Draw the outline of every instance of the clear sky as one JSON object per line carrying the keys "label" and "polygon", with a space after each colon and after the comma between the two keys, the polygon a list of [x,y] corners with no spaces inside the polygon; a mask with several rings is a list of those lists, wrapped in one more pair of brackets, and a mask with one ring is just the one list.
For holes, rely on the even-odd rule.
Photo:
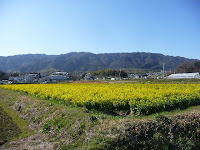
{"label": "clear sky", "polygon": [[200,59],[200,0],[0,0],[0,56],[5,56],[21,54],[35,53],[52,54],[65,54],[69,52],[82,52],[103,53],[126,52],[147,52],[160,53],[165,55],[180,56],[191,58]]}

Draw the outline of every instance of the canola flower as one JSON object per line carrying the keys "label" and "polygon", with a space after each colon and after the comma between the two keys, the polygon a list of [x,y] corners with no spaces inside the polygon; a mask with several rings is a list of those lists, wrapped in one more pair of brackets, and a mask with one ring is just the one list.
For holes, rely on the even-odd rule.
{"label": "canola flower", "polygon": [[200,104],[200,84],[132,84],[118,83],[114,84],[104,83],[71,83],[67,84],[38,84],[4,85],[0,85],[1,88],[10,89],[16,91],[21,91],[31,95],[35,95],[41,98],[45,99],[61,101],[72,105],[78,106],[85,107],[89,109],[94,109],[106,111],[111,111],[130,110],[136,114],[150,114],[162,111],[171,110],[179,108],[182,109],[192,105]]}

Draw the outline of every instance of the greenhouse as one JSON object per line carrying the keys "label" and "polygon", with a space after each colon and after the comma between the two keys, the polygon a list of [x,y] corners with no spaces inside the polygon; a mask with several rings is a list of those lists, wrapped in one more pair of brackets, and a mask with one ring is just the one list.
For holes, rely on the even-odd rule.
{"label": "greenhouse", "polygon": [[167,77],[169,79],[184,79],[195,78],[199,78],[199,73],[181,73],[177,74],[172,74]]}

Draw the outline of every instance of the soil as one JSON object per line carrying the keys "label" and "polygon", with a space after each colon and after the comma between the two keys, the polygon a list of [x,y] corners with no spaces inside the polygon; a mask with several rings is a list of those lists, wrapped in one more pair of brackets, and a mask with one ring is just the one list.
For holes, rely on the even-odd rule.
{"label": "soil", "polygon": [[38,133],[34,135],[20,140],[7,143],[0,147],[0,150],[20,150],[24,149],[33,150],[39,149],[48,150],[52,150],[54,149],[53,144],[54,143],[47,142],[47,139],[44,134],[40,133]]}

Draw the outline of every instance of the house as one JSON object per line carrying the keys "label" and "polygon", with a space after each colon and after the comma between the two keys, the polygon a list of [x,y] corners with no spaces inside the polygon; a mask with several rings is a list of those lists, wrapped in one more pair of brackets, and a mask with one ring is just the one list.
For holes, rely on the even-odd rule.
{"label": "house", "polygon": [[128,78],[130,79],[134,79],[135,78],[135,74],[128,74]]}
{"label": "house", "polygon": [[23,83],[24,81],[24,77],[22,76],[10,76],[8,80],[10,83]]}
{"label": "house", "polygon": [[128,78],[133,79],[147,79],[148,77],[148,75],[146,74],[128,74]]}
{"label": "house", "polygon": [[52,73],[52,75],[50,75],[49,79],[50,77],[50,80],[55,81],[68,80],[69,78],[69,74],[66,72],[53,72],[55,73]]}
{"label": "house", "polygon": [[84,79],[85,80],[93,80],[94,79],[90,73],[86,73]]}
{"label": "house", "polygon": [[60,71],[52,73],[52,75],[57,75],[64,76],[68,76],[70,75],[66,72],[61,72]]}
{"label": "house", "polygon": [[25,82],[29,83],[34,82],[36,82],[40,79],[38,78],[42,78],[41,77],[40,73],[37,73],[33,72],[31,73],[30,73],[24,77]]}
{"label": "house", "polygon": [[138,74],[128,74],[128,78],[132,79],[136,79],[140,78],[140,75]]}
{"label": "house", "polygon": [[7,82],[1,81],[0,80],[0,85],[5,85],[6,83]]}

